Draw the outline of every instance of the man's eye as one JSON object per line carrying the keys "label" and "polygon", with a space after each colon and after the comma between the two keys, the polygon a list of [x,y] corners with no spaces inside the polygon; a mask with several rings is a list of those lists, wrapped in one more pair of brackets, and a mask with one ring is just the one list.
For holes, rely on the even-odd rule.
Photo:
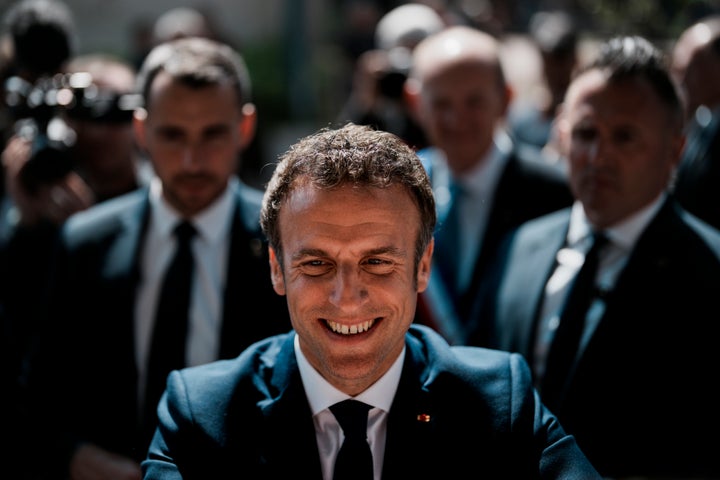
{"label": "man's eye", "polygon": [[628,129],[622,129],[613,133],[613,139],[616,143],[620,144],[624,144],[629,143],[634,140],[634,135],[632,131]]}
{"label": "man's eye", "polygon": [[579,141],[586,142],[593,140],[596,136],[595,130],[590,128],[580,128],[573,130],[572,134],[573,138]]}
{"label": "man's eye", "polygon": [[395,263],[390,261],[377,258],[371,258],[365,261],[365,267],[368,272],[375,274],[385,274],[389,273],[393,270]]}
{"label": "man's eye", "polygon": [[301,264],[300,269],[304,274],[311,276],[317,276],[322,275],[326,273],[332,269],[332,265],[324,261],[320,260],[311,260]]}

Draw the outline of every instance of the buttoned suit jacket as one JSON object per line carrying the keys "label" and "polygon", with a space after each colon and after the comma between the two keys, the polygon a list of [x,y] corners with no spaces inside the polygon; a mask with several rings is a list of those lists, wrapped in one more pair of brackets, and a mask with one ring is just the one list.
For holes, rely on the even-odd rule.
{"label": "buttoned suit jacket", "polygon": [[[66,464],[67,457],[78,442],[89,440],[111,451],[131,456],[139,461],[144,458],[155,425],[143,425],[139,417],[134,331],[135,301],[138,286],[141,282],[139,263],[149,212],[148,190],[144,189],[103,203],[70,218],[63,228],[49,302],[49,312],[40,345],[31,363],[30,390],[41,415],[40,432],[57,443],[55,449],[61,456],[59,465]],[[266,243],[259,226],[259,212],[262,192],[241,183],[234,204],[222,307],[219,358],[233,358],[254,341],[291,329],[286,300],[274,292],[271,283]]]}
{"label": "buttoned suit jacket", "polygon": [[[603,294],[605,310],[595,331],[574,366],[560,406],[552,408],[568,432],[575,435],[580,446],[602,475],[613,477],[647,476],[678,477],[706,476],[720,479],[720,463],[716,453],[720,447],[716,433],[720,428],[720,412],[716,404],[714,378],[717,367],[717,343],[714,331],[720,318],[720,260],[720,233],[681,208],[669,197],[638,239],[612,290]],[[546,284],[555,267],[556,254],[564,245],[569,223],[570,208],[526,223],[513,236],[497,291],[494,347],[523,354],[528,360],[532,359],[536,328]]]}
{"label": "buttoned suit jacket", "polygon": [[[491,325],[486,324],[475,313],[489,293],[486,284],[487,275],[492,275],[498,250],[504,237],[523,222],[560,209],[570,206],[574,200],[565,176],[555,168],[543,163],[540,158],[531,157],[529,150],[520,150],[516,148],[510,152],[492,199],[486,227],[481,242],[481,246],[476,259],[467,259],[474,264],[469,286],[458,298],[449,300],[455,305],[457,319],[462,327],[460,333],[455,339],[449,339],[452,343],[488,346]],[[447,163],[432,161],[432,152],[421,156],[434,188],[439,168],[447,169]],[[420,308],[418,312],[418,323],[434,325],[443,322],[443,318],[428,318],[429,313]],[[420,297],[427,301],[428,295]]]}
{"label": "buttoned suit jacket", "polygon": [[[599,479],[574,442],[541,404],[532,388],[529,369],[521,356],[478,348],[450,347],[438,334],[427,327],[414,325],[406,336],[407,351],[399,385],[389,413],[383,475],[384,480],[405,478],[424,479],[479,477],[493,479],[506,478]],[[322,478],[312,415],[301,380],[294,352],[294,331],[256,344],[235,359],[173,372],[159,409],[160,424],[143,467],[145,479],[168,479],[244,478],[253,479]]]}

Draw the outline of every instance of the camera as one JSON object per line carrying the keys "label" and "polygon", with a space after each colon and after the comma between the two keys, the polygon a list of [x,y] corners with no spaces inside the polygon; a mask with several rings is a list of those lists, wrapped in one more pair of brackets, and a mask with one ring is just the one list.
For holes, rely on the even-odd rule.
{"label": "camera", "polygon": [[92,82],[92,76],[84,71],[76,73],[60,73],[50,76],[44,76],[31,83],[18,76],[9,77],[5,83],[5,103],[11,113],[14,123],[14,133],[31,141],[31,151],[30,158],[20,171],[20,180],[29,192],[34,193],[41,185],[51,183],[60,179],[74,169],[70,149],[75,144],[76,134],[64,119],[69,119],[102,123],[121,123],[130,121],[137,103],[137,96],[129,94],[120,94],[102,89]]}
{"label": "camera", "polygon": [[390,49],[387,53],[387,60],[388,64],[385,70],[381,74],[378,80],[378,89],[381,95],[389,99],[398,100],[402,99],[404,84],[407,78],[411,63],[411,58],[410,51],[403,47],[397,47]]}

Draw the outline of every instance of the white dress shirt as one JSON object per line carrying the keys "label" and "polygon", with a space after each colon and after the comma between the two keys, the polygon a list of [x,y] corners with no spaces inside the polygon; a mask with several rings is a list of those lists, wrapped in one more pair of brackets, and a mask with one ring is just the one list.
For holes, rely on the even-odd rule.
{"label": "white dress shirt", "polygon": [[[578,272],[592,243],[592,228],[585,214],[581,203],[576,201],[572,208],[566,245],[557,252],[555,269],[546,285],[534,351],[533,368],[538,380],[542,377],[549,348],[559,323],[560,314],[572,280]],[[659,210],[665,198],[664,193],[652,203],[623,221],[604,231],[609,241],[600,253],[600,260],[596,280],[596,284],[601,292],[611,292],[639,237]],[[589,340],[597,326],[605,309],[603,298],[595,298],[589,307],[583,332],[578,350],[579,355]]]}
{"label": "white dress shirt", "polygon": [[[223,307],[223,295],[226,279],[230,232],[235,204],[234,198],[238,179],[232,179],[224,193],[209,207],[191,219],[198,232],[193,239],[192,248],[195,260],[194,280],[191,292],[186,362],[188,366],[203,364],[218,359]],[[172,230],[181,217],[162,197],[162,185],[157,178],[152,180],[150,187],[150,204],[149,221],[140,259],[140,274],[141,282],[138,286],[135,309],[135,341],[136,361],[138,366],[140,399],[144,399],[144,389],[158,297],[164,273],[175,251],[176,240]]]}
{"label": "white dress shirt", "polygon": [[338,390],[323,378],[310,364],[300,349],[298,338],[296,334],[294,347],[300,373],[303,384],[312,412],[321,464],[323,480],[332,480],[335,460],[344,439],[341,427],[328,407],[341,401],[352,398],[372,406],[368,414],[368,439],[373,456],[374,474],[375,480],[380,480],[383,466],[388,414],[394,398],[400,379],[405,353],[404,349],[388,371],[370,387],[356,397],[352,397]]}
{"label": "white dress shirt", "polygon": [[465,193],[459,206],[460,216],[463,220],[459,227],[460,241],[460,258],[467,260],[460,262],[458,273],[458,284],[460,291],[464,291],[469,286],[477,259],[482,247],[482,243],[489,219],[496,190],[508,160],[510,146],[506,144],[507,137],[497,133],[492,147],[483,161],[479,162],[475,168],[455,180],[462,188]]}
{"label": "white dress shirt", "polygon": [[[463,259],[459,264],[457,284],[461,291],[469,286],[488,222],[496,189],[508,161],[512,144],[506,133],[498,132],[494,137],[494,142],[486,157],[473,169],[454,181],[460,185],[466,193],[459,205],[459,215],[463,220],[458,227],[460,238],[460,253],[457,257]],[[427,306],[438,323],[436,327],[451,344],[461,344],[465,342],[465,327],[459,318],[446,287],[439,273],[439,268],[434,267],[429,278],[429,285],[423,294]],[[433,191],[440,223],[446,216],[451,204],[450,189],[452,178],[444,153],[436,147],[430,147],[419,152],[432,178]],[[435,255],[433,261],[438,260]]]}

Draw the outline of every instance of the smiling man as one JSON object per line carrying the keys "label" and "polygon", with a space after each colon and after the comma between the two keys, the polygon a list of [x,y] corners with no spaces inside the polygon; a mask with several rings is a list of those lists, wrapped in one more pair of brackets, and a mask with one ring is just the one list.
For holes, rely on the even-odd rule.
{"label": "smiling man", "polygon": [[[276,292],[287,297],[293,331],[256,343],[235,359],[172,372],[158,411],[160,423],[143,468],[145,479],[280,478],[364,479],[413,478],[462,478],[471,470],[485,478],[514,478],[592,479],[600,477],[533,391],[528,364],[519,355],[477,348],[451,347],[430,328],[413,324],[418,293],[427,287],[432,253],[435,205],[428,177],[417,156],[400,138],[388,133],[350,124],[338,129],[326,129],[301,140],[282,157],[265,192],[260,221],[270,245],[271,278]],[[337,406],[349,400],[362,411],[359,440],[353,440],[350,425],[347,432]],[[339,474],[346,449],[352,441],[365,452],[365,465],[358,454],[351,459],[352,476]]]}

